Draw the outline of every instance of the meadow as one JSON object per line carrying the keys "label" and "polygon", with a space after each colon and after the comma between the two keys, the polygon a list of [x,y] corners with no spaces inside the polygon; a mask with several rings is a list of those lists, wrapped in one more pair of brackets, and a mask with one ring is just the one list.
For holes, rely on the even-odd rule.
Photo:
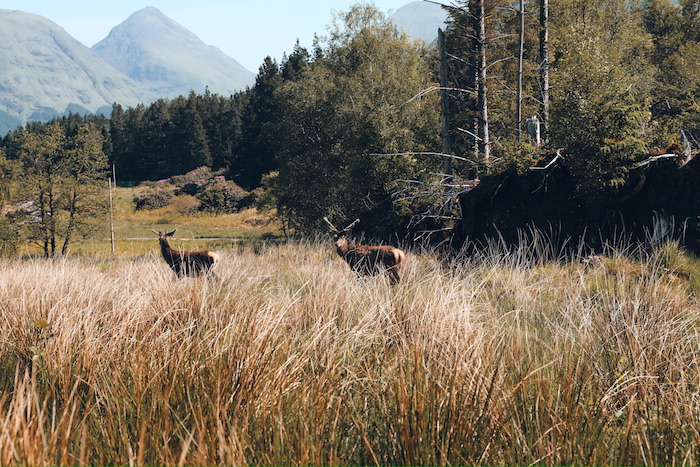
{"label": "meadow", "polygon": [[434,253],[409,250],[402,283],[392,288],[385,278],[356,279],[325,239],[305,242],[242,244],[223,249],[213,277],[177,279],[156,252],[116,257],[0,260],[0,465],[17,465],[697,465],[700,461],[700,303],[700,262],[670,243],[641,258],[614,251],[592,264],[558,261],[549,250],[530,244],[508,253],[493,248],[480,255],[447,262]]}

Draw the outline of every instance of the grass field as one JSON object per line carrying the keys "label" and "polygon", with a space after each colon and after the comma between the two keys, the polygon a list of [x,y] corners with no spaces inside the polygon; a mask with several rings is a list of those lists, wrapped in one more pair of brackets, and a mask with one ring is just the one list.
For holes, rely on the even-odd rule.
{"label": "grass field", "polygon": [[[108,218],[93,239],[80,241],[71,244],[68,254],[89,257],[132,256],[146,254],[159,250],[157,239],[152,230],[168,231],[178,229],[172,245],[190,250],[231,248],[236,243],[264,242],[282,237],[281,223],[276,219],[274,211],[262,213],[253,208],[232,214],[216,215],[201,213],[193,214],[187,211],[176,202],[166,207],[152,210],[135,210],[133,198],[144,190],[144,187],[119,187],[114,192],[114,205],[113,218],[115,245],[115,254],[112,254],[111,238]],[[33,255],[43,254],[41,249],[33,245],[22,245],[19,253]]]}
{"label": "grass field", "polygon": [[224,250],[215,277],[178,280],[155,253],[96,258],[0,260],[0,465],[293,465],[325,464],[348,465],[697,465],[700,461],[700,379],[700,263],[670,244],[641,260],[613,254],[589,268],[577,262],[561,263],[534,255],[528,245],[510,255],[497,251],[447,264],[430,253],[408,253],[403,283],[393,288],[382,277],[358,281],[325,241],[236,247]]}

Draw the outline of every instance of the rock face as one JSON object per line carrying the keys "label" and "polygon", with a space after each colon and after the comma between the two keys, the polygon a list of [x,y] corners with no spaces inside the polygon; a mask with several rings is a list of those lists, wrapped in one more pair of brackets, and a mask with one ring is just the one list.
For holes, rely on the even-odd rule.
{"label": "rock face", "polygon": [[0,10],[0,134],[4,134],[18,125],[31,120],[45,120],[67,111],[82,112],[95,112],[102,108],[110,108],[113,102],[118,101],[127,105],[134,105],[141,101],[140,86],[100,58],[87,47],[76,40],[58,25],[43,17],[19,11]]}
{"label": "rock face", "polygon": [[455,247],[480,248],[493,241],[509,247],[518,246],[523,241],[531,241],[533,229],[544,235],[560,251],[577,252],[580,246],[584,252],[601,252],[606,245],[617,246],[635,244],[647,246],[660,219],[670,225],[669,237],[674,238],[690,250],[700,254],[700,183],[700,157],[696,157],[680,167],[676,158],[663,158],[645,164],[632,172],[627,187],[618,192],[585,196],[577,190],[577,182],[564,162],[547,170],[530,171],[521,175],[510,172],[484,178],[478,186],[460,198],[462,221],[455,227]]}
{"label": "rock face", "polygon": [[94,52],[117,69],[146,88],[152,99],[182,95],[186,95],[193,90],[201,94],[207,86],[211,92],[229,96],[254,84],[255,75],[241,66],[238,62],[214,47],[207,45],[191,32],[167,17],[154,7],[148,7],[134,13],[126,20],[114,28],[107,37],[92,47]]}

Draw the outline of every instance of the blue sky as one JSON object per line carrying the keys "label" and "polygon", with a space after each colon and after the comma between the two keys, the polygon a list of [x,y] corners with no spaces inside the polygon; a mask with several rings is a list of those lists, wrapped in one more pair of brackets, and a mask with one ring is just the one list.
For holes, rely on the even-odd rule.
{"label": "blue sky", "polygon": [[[109,31],[136,11],[148,6],[153,6],[195,34],[206,43],[217,47],[255,73],[268,54],[279,61],[285,52],[290,53],[298,38],[303,47],[311,48],[314,33],[325,35],[327,26],[331,24],[333,17],[332,11],[347,11],[359,0],[133,0],[1,0],[0,8],[18,10],[41,15],[56,23],[85,45],[89,47],[108,35]],[[373,4],[384,13],[393,12],[413,0],[373,0]]]}

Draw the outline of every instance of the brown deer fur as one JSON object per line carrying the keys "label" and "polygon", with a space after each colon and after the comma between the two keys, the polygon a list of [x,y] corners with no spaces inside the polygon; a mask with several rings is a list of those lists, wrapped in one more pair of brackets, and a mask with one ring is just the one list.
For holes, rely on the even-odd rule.
{"label": "brown deer fur", "polygon": [[374,246],[364,245],[360,245],[356,246],[348,237],[351,230],[359,221],[359,219],[355,221],[344,229],[340,230],[334,227],[326,217],[323,219],[328,223],[330,232],[333,234],[336,246],[336,250],[340,257],[346,261],[350,267],[358,276],[369,275],[376,275],[382,272],[386,272],[392,284],[396,284],[400,282],[400,269],[404,260],[405,255],[403,251],[395,247],[387,245]]}
{"label": "brown deer fur", "polygon": [[172,249],[170,245],[169,240],[174,234],[176,230],[164,234],[160,232],[152,231],[159,237],[159,241],[163,257],[172,270],[176,273],[178,277],[187,276],[197,276],[201,274],[209,272],[213,265],[219,261],[219,255],[211,251],[200,251],[192,252],[180,251]]}

